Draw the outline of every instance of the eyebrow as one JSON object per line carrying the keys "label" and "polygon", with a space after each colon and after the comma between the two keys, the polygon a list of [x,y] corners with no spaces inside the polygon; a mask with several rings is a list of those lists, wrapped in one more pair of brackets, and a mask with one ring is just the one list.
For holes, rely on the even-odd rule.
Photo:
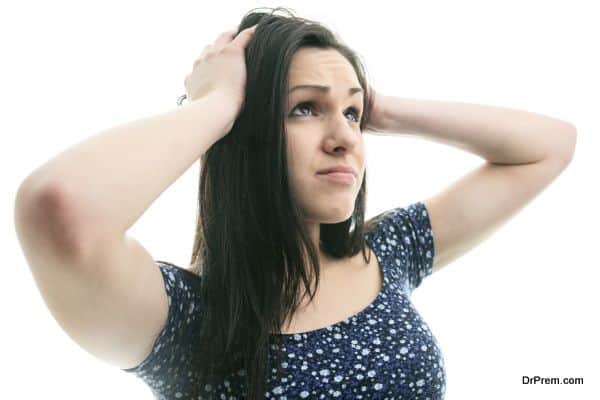
{"label": "eyebrow", "polygon": [[[291,89],[288,93],[290,93],[296,90],[301,89],[314,89],[327,93],[332,89],[328,86],[309,84],[305,84],[303,85],[298,85]],[[363,89],[360,87],[351,87],[348,92],[348,95],[351,96],[354,94],[363,92]]]}

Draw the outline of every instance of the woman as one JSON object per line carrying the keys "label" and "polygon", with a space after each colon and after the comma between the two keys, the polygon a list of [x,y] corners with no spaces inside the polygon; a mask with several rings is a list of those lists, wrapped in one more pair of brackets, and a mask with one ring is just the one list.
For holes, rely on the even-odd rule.
{"label": "woman", "polygon": [[[176,110],[111,129],[73,147],[33,172],[21,186],[17,199],[16,222],[20,242],[48,306],[63,328],[87,351],[145,380],[158,399],[189,398],[379,398],[442,399],[445,391],[444,359],[436,340],[409,300],[424,278],[470,250],[537,195],[568,165],[575,147],[575,128],[569,123],[520,111],[471,105],[402,99],[376,93],[368,84],[358,57],[322,25],[293,16],[280,16],[270,13],[251,12],[244,17],[238,30],[224,33],[202,53],[185,81],[189,104]],[[418,134],[466,149],[485,158],[488,162],[429,200],[395,208],[364,222],[366,187],[364,133],[400,132]],[[164,261],[156,261],[127,231],[161,193],[200,157],[201,161],[197,232],[189,270]]]}

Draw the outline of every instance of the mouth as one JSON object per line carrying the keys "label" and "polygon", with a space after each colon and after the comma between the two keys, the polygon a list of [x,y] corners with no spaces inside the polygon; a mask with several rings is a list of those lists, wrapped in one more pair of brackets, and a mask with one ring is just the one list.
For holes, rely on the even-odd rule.
{"label": "mouth", "polygon": [[348,185],[355,184],[356,178],[353,173],[341,172],[331,172],[329,173],[318,173],[317,176],[329,181],[333,183],[339,183]]}

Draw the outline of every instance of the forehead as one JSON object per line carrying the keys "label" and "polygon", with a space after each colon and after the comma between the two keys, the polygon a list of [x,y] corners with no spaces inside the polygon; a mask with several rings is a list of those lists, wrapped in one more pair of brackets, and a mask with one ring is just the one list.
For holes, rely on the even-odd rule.
{"label": "forehead", "polygon": [[347,59],[336,50],[305,47],[296,51],[292,58],[289,71],[289,89],[297,85],[304,84],[321,84],[332,86],[334,90],[347,90],[347,87],[354,86],[360,86],[355,70]]}

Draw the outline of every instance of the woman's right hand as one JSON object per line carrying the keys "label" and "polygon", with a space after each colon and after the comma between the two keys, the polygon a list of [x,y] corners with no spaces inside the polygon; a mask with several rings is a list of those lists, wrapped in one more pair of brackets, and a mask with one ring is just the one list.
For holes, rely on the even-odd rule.
{"label": "woman's right hand", "polygon": [[242,30],[236,37],[236,30],[232,30],[221,33],[212,45],[207,45],[198,59],[194,62],[192,71],[185,79],[184,83],[188,101],[194,101],[211,94],[224,95],[227,103],[231,102],[234,120],[242,109],[245,96],[246,75],[245,55],[244,51],[257,26],[257,25]]}

